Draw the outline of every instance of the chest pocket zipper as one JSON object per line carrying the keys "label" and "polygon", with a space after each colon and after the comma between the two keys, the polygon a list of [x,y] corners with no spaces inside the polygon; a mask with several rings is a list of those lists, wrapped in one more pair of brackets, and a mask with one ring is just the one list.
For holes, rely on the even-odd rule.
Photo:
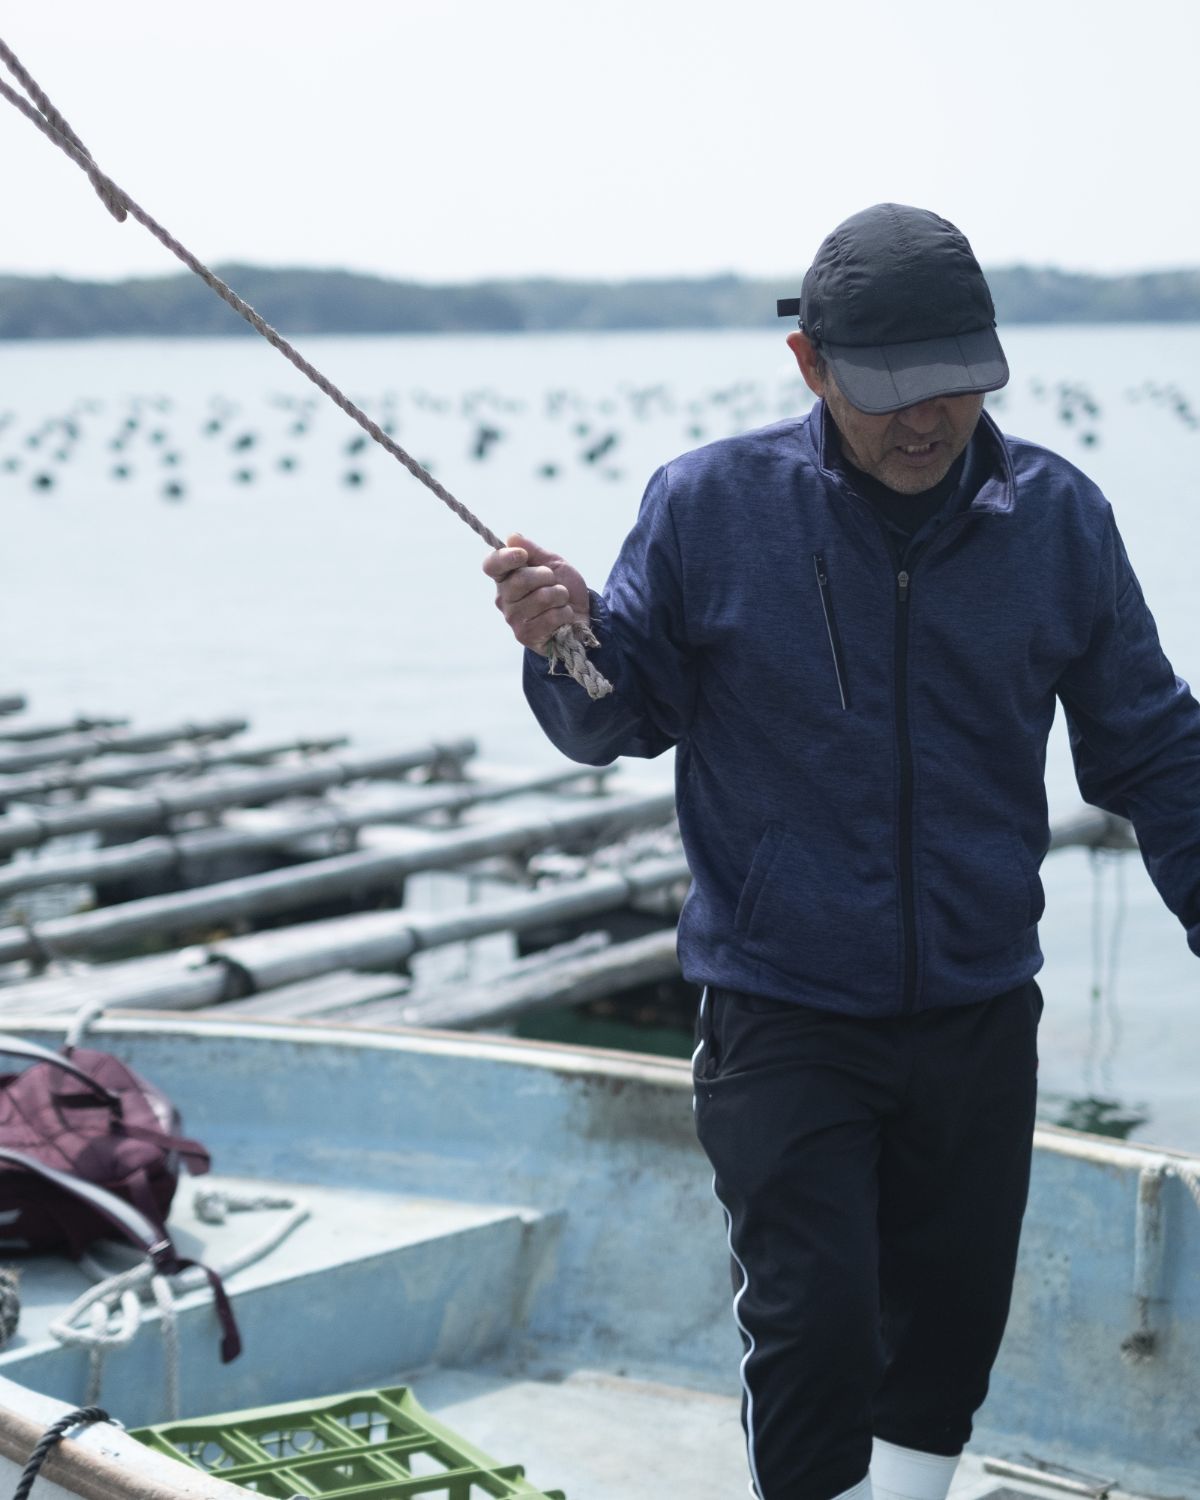
{"label": "chest pocket zipper", "polygon": [[813,562],[834,667],[842,710],[848,710],[850,703],[842,649],[831,597],[829,580],[823,554],[813,553]]}

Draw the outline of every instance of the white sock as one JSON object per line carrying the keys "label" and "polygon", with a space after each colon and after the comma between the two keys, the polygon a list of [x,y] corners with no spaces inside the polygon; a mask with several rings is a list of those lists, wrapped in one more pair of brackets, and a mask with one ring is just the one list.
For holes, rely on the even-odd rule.
{"label": "white sock", "polygon": [[851,1488],[840,1493],[834,1500],[873,1500],[871,1478],[869,1474]]}
{"label": "white sock", "polygon": [[959,1459],[905,1448],[875,1437],[869,1476],[871,1482],[874,1500],[945,1500]]}

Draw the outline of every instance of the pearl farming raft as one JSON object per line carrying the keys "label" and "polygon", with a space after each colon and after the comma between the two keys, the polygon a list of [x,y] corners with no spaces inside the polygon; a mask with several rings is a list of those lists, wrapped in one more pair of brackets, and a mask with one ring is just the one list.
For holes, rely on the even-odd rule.
{"label": "pearl farming raft", "polygon": [[675,957],[675,923],[688,880],[669,791],[639,789],[614,768],[488,769],[471,738],[360,752],[342,738],[257,742],[237,717],[141,729],[114,715],[47,723],[28,713],[21,694],[7,694],[0,723],[0,1017],[93,1015],[127,1008],[213,1012],[229,1018],[340,1021],[461,1028],[502,1027],[518,1014],[616,995],[662,997],[682,1015],[690,1005]]}

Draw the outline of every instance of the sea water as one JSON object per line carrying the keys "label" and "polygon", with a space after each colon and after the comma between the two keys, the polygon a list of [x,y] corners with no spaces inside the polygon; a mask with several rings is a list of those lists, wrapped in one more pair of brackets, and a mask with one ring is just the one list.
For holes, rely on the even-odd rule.
{"label": "sea water", "polygon": [[[1,690],[26,692],[34,716],[122,713],[147,726],[241,713],[262,736],[349,734],[362,749],[474,735],[486,760],[520,766],[555,760],[520,697],[518,656],[480,571],[484,544],[260,339],[0,343],[0,505],[7,556],[0,602]],[[602,583],[653,468],[681,450],[806,410],[809,400],[778,330],[469,337],[301,338],[304,352],[500,535],[518,529],[569,557],[595,586]],[[1066,852],[1048,858],[1041,1072],[1045,1116],[1200,1150],[1200,968],[1137,860]],[[1059,449],[1108,493],[1175,670],[1200,682],[1196,459],[1200,458],[1200,329],[1197,325],[1006,329],[1012,383],[988,403],[1003,429]],[[1079,799],[1060,716],[1046,768],[1052,817],[1076,811]],[[670,779],[669,755],[636,771],[648,779]],[[754,530],[753,496],[746,497],[746,528]]]}

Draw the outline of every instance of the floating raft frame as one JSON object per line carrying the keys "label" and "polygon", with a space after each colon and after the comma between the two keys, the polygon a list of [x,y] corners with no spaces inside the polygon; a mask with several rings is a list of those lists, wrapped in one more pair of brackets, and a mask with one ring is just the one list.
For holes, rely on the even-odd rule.
{"label": "floating raft frame", "polygon": [[[674,828],[673,793],[629,786],[617,771],[566,764],[523,772],[479,767],[472,738],[362,752],[338,736],[263,743],[246,736],[246,721],[231,718],[142,731],[118,715],[41,723],[23,718],[24,697],[0,695],[13,708],[0,727],[0,1017],[60,1016],[134,1007],[292,1019],[369,1019],[371,1023],[470,1027],[503,1024],[524,1011],[660,984],[680,985],[673,927],[689,878]],[[450,978],[422,971],[421,956],[437,949]],[[481,940],[489,951],[482,967],[471,960]]]}

